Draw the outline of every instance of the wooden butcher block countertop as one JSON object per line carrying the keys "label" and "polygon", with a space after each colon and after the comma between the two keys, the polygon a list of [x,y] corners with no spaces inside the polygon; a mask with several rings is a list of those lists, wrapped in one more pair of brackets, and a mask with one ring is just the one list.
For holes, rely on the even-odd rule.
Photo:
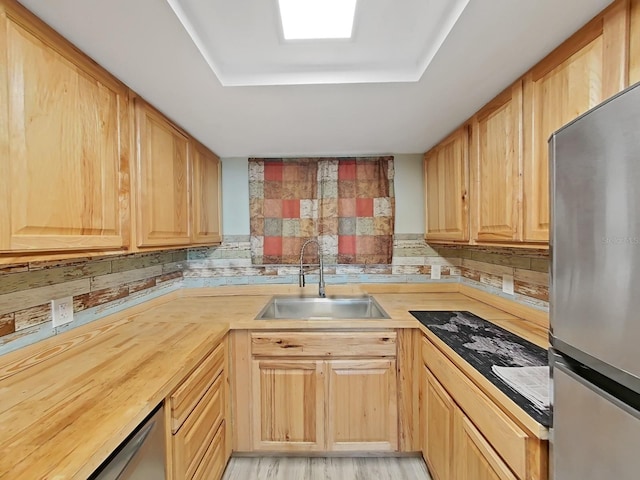
{"label": "wooden butcher block countertop", "polygon": [[216,346],[227,331],[225,325],[173,324],[124,320],[113,323],[102,323],[101,327],[78,337],[66,336],[66,341],[52,346],[43,353],[45,360],[38,363],[38,356],[23,360],[34,365],[12,374],[21,367],[20,362],[0,365],[0,478],[9,480],[64,479],[86,479],[161,401],[193,370],[206,354]]}
{"label": "wooden butcher block countertop", "polygon": [[335,293],[371,293],[392,318],[388,320],[305,321],[301,320],[264,321],[254,320],[272,294],[295,293],[297,289],[212,289],[182,290],[118,314],[78,328],[0,358],[0,479],[58,479],[87,478],[157,405],[162,402],[219,342],[230,329],[280,329],[419,328],[426,331],[407,311],[412,310],[467,310],[504,327],[546,348],[546,332],[543,326],[522,319],[457,292],[427,293],[381,293],[384,287],[377,286],[367,290],[337,289]]}

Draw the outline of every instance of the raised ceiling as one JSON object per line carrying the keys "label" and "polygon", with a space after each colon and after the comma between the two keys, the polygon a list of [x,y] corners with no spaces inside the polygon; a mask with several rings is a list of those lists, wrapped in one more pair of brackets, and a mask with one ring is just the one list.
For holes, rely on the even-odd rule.
{"label": "raised ceiling", "polygon": [[[340,42],[331,45],[332,55],[315,45],[295,44],[295,56],[282,53],[293,45],[282,43],[276,14],[277,0],[171,0],[120,0],[20,0],[27,7],[222,157],[317,155],[344,155],[424,152],[610,3],[610,0],[482,0],[457,1],[413,0],[358,0],[356,34],[372,29],[370,48],[361,48],[368,62],[345,61],[352,72],[348,75],[339,68],[351,48],[339,48]],[[336,72],[345,74],[344,82],[353,82],[356,75],[380,74],[381,83],[333,83],[309,84],[310,74],[330,76],[336,81]],[[456,12],[442,16],[453,24],[448,28],[444,20],[436,21],[422,8],[455,4],[461,10],[456,22]],[[404,31],[395,25],[405,8],[412,28],[395,38],[385,37],[386,31]],[[415,42],[410,54],[427,62],[422,75],[418,59],[411,68],[403,46],[411,37]],[[403,69],[413,71],[417,81],[389,81]],[[261,82],[287,84],[262,86],[224,86],[223,83],[257,83]],[[192,37],[194,31],[205,37],[198,46]],[[290,60],[294,57],[307,63],[304,69]],[[440,46],[433,56],[427,53],[433,45]],[[431,31],[432,40],[425,39],[423,29]],[[365,27],[367,15],[376,27]],[[183,26],[184,18],[191,18],[190,27]],[[307,77],[306,85],[291,85]],[[183,16],[176,15],[175,6],[181,7]],[[234,56],[243,51],[244,61]]]}
{"label": "raised ceiling", "polygon": [[362,0],[357,3],[352,37],[347,39],[285,41],[282,30],[277,0],[262,0],[250,2],[251,9],[247,9],[247,2],[223,0],[167,0],[203,56],[222,84],[226,86],[401,82],[411,82],[419,80],[470,0],[405,0],[401,2],[386,0]]}

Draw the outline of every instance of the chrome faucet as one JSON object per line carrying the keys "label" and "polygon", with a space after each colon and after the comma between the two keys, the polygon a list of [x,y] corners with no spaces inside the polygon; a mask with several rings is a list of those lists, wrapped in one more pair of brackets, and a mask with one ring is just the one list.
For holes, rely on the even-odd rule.
{"label": "chrome faucet", "polygon": [[299,285],[301,288],[305,286],[305,279],[303,267],[303,258],[306,246],[311,243],[315,243],[317,247],[319,262],[319,297],[326,298],[325,287],[324,274],[323,269],[324,269],[322,256],[321,249],[320,245],[317,239],[310,239],[305,241],[301,248],[300,255],[299,283]]}

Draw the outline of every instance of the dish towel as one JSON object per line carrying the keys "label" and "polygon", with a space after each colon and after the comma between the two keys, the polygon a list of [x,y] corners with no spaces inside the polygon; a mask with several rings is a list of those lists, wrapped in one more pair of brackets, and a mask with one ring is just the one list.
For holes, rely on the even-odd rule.
{"label": "dish towel", "polygon": [[536,408],[544,410],[550,406],[551,384],[548,366],[528,367],[504,367],[493,365],[492,372],[513,389],[525,397],[533,403]]}

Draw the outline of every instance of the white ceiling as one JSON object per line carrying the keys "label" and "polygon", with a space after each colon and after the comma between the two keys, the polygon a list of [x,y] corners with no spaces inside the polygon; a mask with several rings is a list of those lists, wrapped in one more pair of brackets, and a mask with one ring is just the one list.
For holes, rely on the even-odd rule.
{"label": "white ceiling", "polygon": [[[327,54],[328,46],[313,46],[307,55],[304,44],[288,45],[281,42],[278,22],[274,20],[276,0],[20,0],[22,3],[222,157],[418,153],[428,149],[611,2],[606,0],[470,0],[429,63],[429,48],[447,33],[446,21],[435,22],[422,8],[444,4],[433,0],[358,0],[356,40],[359,32],[378,31],[380,38],[367,34],[373,49],[360,48],[370,61],[358,64],[348,51],[360,49],[352,46],[335,58]],[[354,75],[364,75],[363,82],[375,72],[385,83],[361,83],[249,86],[223,86],[223,83],[291,83],[278,72],[310,79],[307,74],[324,75],[325,81],[336,81],[336,72],[343,66],[344,81],[354,81]],[[182,8],[182,18],[201,43],[199,49],[169,2]],[[401,71],[413,73],[419,81],[400,83],[392,80]],[[462,10],[466,0],[447,1]],[[453,24],[457,12],[447,14],[441,13]],[[420,78],[420,59],[428,66]],[[387,30],[402,32],[386,38]],[[375,14],[367,15],[369,4]],[[334,42],[330,51],[339,51]],[[350,67],[352,76],[344,74]]]}
{"label": "white ceiling", "polygon": [[418,81],[470,0],[405,0],[401,2],[386,0],[362,0],[357,3],[352,38],[317,41],[286,41],[283,36],[277,0],[258,0],[250,3],[251,9],[247,9],[247,2],[224,0],[167,0],[221,83],[226,86],[313,84],[336,83],[403,82]]}

